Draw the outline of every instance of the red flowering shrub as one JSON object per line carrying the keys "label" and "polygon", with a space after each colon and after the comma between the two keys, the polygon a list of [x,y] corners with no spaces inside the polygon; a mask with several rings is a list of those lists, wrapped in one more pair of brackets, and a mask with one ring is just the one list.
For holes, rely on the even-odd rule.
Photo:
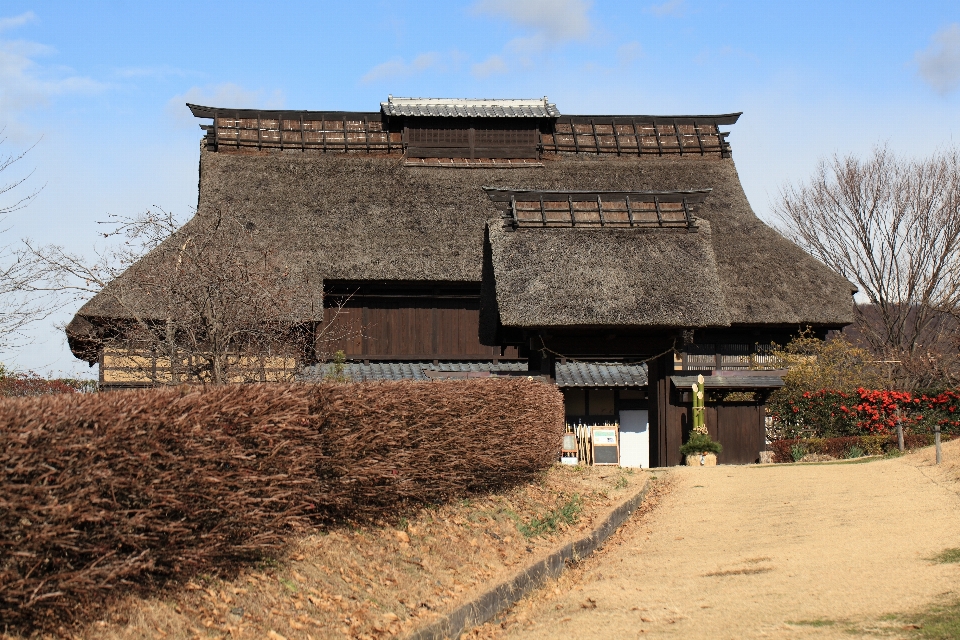
{"label": "red flowering shrub", "polygon": [[930,432],[935,425],[939,425],[943,433],[960,434],[960,391],[952,390],[915,394],[907,392],[858,388],[855,393],[827,390],[808,391],[800,393],[783,394],[770,402],[769,408],[774,424],[772,439],[819,438],[831,438],[894,433],[898,419],[907,433]]}

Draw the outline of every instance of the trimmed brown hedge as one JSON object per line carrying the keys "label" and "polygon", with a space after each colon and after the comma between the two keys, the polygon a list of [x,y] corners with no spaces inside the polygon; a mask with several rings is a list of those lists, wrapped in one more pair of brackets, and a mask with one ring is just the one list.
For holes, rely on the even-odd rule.
{"label": "trimmed brown hedge", "polygon": [[[856,447],[861,450],[861,455],[881,455],[898,449],[897,435],[871,435],[828,438],[785,439],[774,441],[768,446],[775,454],[775,463],[794,463],[793,446],[800,445],[806,454],[828,455],[838,459],[847,458],[852,447]],[[905,448],[909,450],[929,446],[934,443],[934,436],[929,434],[904,433]],[[945,436],[944,440],[950,439],[950,436]]]}
{"label": "trimmed brown hedge", "polygon": [[390,519],[412,506],[495,489],[525,481],[555,461],[563,428],[563,402],[557,388],[527,379],[301,385],[258,385],[137,391],[0,401],[0,617],[13,631],[30,632],[88,620],[118,594],[147,593],[173,580],[181,581],[200,572],[228,574],[242,563],[277,554],[292,533],[345,520]]}

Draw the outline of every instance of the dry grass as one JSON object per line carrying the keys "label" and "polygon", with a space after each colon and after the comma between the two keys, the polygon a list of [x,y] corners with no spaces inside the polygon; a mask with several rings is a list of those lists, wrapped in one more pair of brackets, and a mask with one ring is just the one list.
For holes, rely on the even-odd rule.
{"label": "dry grass", "polygon": [[[335,637],[374,638],[396,636],[451,610],[601,521],[612,508],[641,487],[648,475],[615,469],[555,466],[538,481],[506,493],[424,510],[398,528],[370,526],[337,529],[300,539],[284,562],[264,563],[231,581],[197,580],[162,598],[126,600],[107,617],[88,626],[76,636],[81,639],[184,638],[316,638]],[[526,539],[519,526],[569,505],[574,495],[580,495],[583,509],[574,525],[559,519],[555,531]]]}

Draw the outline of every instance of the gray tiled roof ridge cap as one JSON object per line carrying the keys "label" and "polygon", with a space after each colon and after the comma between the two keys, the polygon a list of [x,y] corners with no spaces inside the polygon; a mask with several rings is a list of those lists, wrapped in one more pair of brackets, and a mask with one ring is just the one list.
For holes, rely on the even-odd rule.
{"label": "gray tiled roof ridge cap", "polygon": [[380,105],[395,104],[417,105],[418,104],[441,105],[476,106],[487,106],[503,104],[511,106],[543,106],[551,104],[546,96],[539,98],[435,98],[413,97],[395,97],[391,95],[386,102]]}

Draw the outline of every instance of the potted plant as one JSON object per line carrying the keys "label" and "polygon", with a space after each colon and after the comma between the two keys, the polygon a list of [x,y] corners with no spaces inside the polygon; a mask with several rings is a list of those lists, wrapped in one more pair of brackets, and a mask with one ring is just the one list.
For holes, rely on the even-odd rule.
{"label": "potted plant", "polygon": [[698,375],[697,383],[692,384],[693,396],[693,429],[687,442],[680,447],[680,452],[685,457],[687,466],[715,466],[717,462],[717,455],[722,451],[722,445],[711,438],[705,424],[705,410],[704,379],[702,375]]}
{"label": "potted plant", "polygon": [[715,466],[717,463],[717,455],[722,449],[722,445],[718,442],[714,441],[707,433],[702,433],[694,431],[686,443],[680,447],[681,454],[685,457],[687,466]]}

